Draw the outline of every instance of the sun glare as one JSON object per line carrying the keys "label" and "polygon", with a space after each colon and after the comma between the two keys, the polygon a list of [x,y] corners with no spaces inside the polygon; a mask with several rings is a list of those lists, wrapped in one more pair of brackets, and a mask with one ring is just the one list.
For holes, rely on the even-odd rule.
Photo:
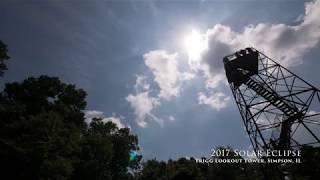
{"label": "sun glare", "polygon": [[189,57],[189,59],[195,60],[199,60],[201,57],[201,53],[207,48],[205,40],[203,36],[200,32],[194,29],[193,29],[190,34],[186,35],[184,39],[184,45],[186,49],[187,53]]}

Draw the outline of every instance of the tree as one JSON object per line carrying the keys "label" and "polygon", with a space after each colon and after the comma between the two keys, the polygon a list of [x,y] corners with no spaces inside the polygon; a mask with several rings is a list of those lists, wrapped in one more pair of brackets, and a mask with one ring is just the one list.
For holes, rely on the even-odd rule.
{"label": "tree", "polygon": [[[221,180],[226,179],[234,180],[251,179],[260,179],[258,178],[253,178],[251,177],[255,174],[251,173],[249,178],[247,168],[245,163],[213,163],[209,166],[207,174],[205,173],[208,178],[213,179]],[[217,153],[218,156],[214,156],[214,158],[219,159],[236,159],[243,160],[243,157],[235,153],[235,151],[230,147],[219,146],[214,150],[226,153],[222,153]],[[227,154],[226,152],[230,152],[228,153]]]}
{"label": "tree", "polygon": [[38,78],[29,78],[20,83],[14,83],[6,84],[4,91],[0,95],[0,157],[1,179],[66,179],[73,173],[73,165],[79,160],[76,155],[79,150],[80,134],[84,127],[84,115],[82,111],[86,105],[85,99],[86,93],[82,90],[77,88],[73,85],[68,85],[63,83],[57,78],[45,76],[41,76]]}
{"label": "tree", "polygon": [[138,176],[136,176],[138,180],[150,180],[148,179],[157,180],[182,180],[186,179],[191,180],[203,180],[205,179],[202,173],[200,168],[200,164],[197,164],[195,160],[192,158],[189,160],[185,158],[181,158],[177,160],[170,160],[167,162],[154,160],[149,160],[143,163],[143,168],[141,172],[136,175]]}
{"label": "tree", "polygon": [[150,179],[155,180],[168,180],[167,163],[163,161],[158,161],[155,159],[151,159],[153,160],[149,160],[143,163],[143,167],[142,171],[136,174],[136,178],[139,180],[146,180]]}
{"label": "tree", "polygon": [[134,151],[138,150],[138,141],[137,137],[131,134],[129,128],[123,128],[119,129],[114,123],[110,122],[103,122],[101,118],[94,118],[92,122],[90,123],[89,128],[85,130],[82,137],[81,144],[80,161],[77,167],[75,174],[74,179],[79,179],[114,180],[124,180],[129,179],[130,175],[127,168],[134,170],[138,168],[141,157],[140,157],[135,160],[129,161],[129,155],[130,151]]}
{"label": "tree", "polygon": [[292,169],[288,169],[290,170],[292,175],[297,179],[303,179],[314,180],[319,179],[320,173],[320,163],[319,165],[320,157],[320,147],[304,146],[303,145],[300,149],[301,153],[301,158],[300,158],[302,162],[301,163],[297,163],[293,165]]}
{"label": "tree", "polygon": [[0,75],[1,77],[4,73],[4,70],[7,70],[7,65],[6,67],[5,61],[9,60],[10,57],[9,57],[7,53],[8,53],[8,50],[6,45],[0,40]]}
{"label": "tree", "polygon": [[181,158],[176,161],[169,161],[168,164],[168,168],[169,176],[168,176],[170,180],[182,180],[186,179],[195,180],[205,180],[203,174],[200,169],[199,166],[193,158],[189,159],[183,158]]}
{"label": "tree", "polygon": [[[177,160],[170,160],[166,162],[154,160],[149,160],[143,163],[143,168],[140,172],[136,174],[136,180],[150,180],[148,179],[156,180],[186,180],[184,179],[193,180],[202,180],[213,179],[222,180],[227,179],[242,180],[246,180],[263,179],[259,168],[257,165],[241,163],[234,163],[236,164],[228,163],[197,163],[194,158],[187,159],[185,158],[181,158]],[[232,148],[228,147],[222,147],[222,146],[215,149],[223,150],[231,152],[228,155],[215,157],[215,158],[226,159],[242,159],[242,157],[238,155],[234,152]]]}
{"label": "tree", "polygon": [[86,104],[85,100],[86,94],[82,89],[78,89],[73,85],[63,83],[58,78],[45,76],[41,76],[38,78],[29,78],[20,83],[14,83],[6,84],[4,91],[0,95],[0,169],[1,167],[0,179],[102,179],[122,180],[134,178],[129,174],[139,167],[140,157],[129,159],[129,153],[138,150],[138,140],[136,136],[131,134],[128,128],[118,128],[113,122],[105,122],[101,119],[94,119],[89,126],[85,123],[83,110],[85,109]]}

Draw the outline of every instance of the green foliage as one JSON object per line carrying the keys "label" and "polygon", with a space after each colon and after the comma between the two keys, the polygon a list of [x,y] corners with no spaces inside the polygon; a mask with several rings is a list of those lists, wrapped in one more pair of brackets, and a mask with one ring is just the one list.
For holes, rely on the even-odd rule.
{"label": "green foliage", "polygon": [[131,172],[138,168],[141,157],[133,161],[129,161],[129,153],[133,150],[138,150],[138,141],[137,137],[131,134],[128,128],[119,129],[114,123],[108,122],[104,122],[100,119],[94,119],[91,123],[89,127],[85,124],[83,111],[86,105],[85,99],[86,93],[82,90],[77,88],[73,85],[63,83],[57,78],[45,76],[41,76],[38,78],[29,78],[20,83],[14,83],[6,84],[4,91],[0,95],[0,169],[1,167],[0,179],[104,179],[123,180],[132,178]]}
{"label": "green foliage", "polygon": [[9,60],[10,57],[8,55],[8,50],[6,45],[0,40],[0,76],[2,76],[4,72],[4,70],[7,70],[7,65],[6,67],[5,61]]}
{"label": "green foliage", "polygon": [[319,179],[320,175],[320,163],[319,165],[320,159],[320,147],[303,146],[301,149],[301,164],[294,164],[294,165],[291,172],[295,178],[300,180],[301,179],[315,180]]}
{"label": "green foliage", "polygon": [[76,89],[74,85],[68,85],[63,83],[57,78],[53,78],[45,76],[41,76],[38,78],[29,78],[20,83],[16,83],[6,84],[4,91],[0,95],[0,156],[1,160],[0,165],[2,170],[1,176],[12,179],[14,178],[23,179],[64,179],[71,175],[73,170],[72,166],[78,158],[74,155],[79,149],[80,133],[84,127],[84,120],[82,111],[86,104],[85,99],[86,93],[80,89]]}
{"label": "green foliage", "polygon": [[119,129],[114,123],[110,122],[105,123],[99,118],[94,118],[90,124],[89,128],[85,130],[82,137],[81,144],[80,160],[77,165],[77,169],[75,173],[74,179],[86,179],[109,180],[113,179],[115,180],[119,179],[124,180],[129,178],[128,169],[134,170],[138,168],[139,163],[140,159],[136,161],[132,162],[129,161],[129,154],[131,150],[138,150],[138,140],[136,136],[130,134],[130,132],[128,128]]}
{"label": "green foliage", "polygon": [[[149,160],[143,163],[143,169],[136,176],[137,180],[186,180],[206,180],[210,179],[221,180],[249,180],[262,179],[262,176],[259,172],[259,166],[252,164],[243,164],[245,163],[237,164],[218,164],[214,163],[208,164],[197,163],[194,158],[187,159],[185,158],[181,158],[175,161],[171,160],[167,162],[153,160]],[[230,150],[230,155],[216,158],[243,158],[236,155],[233,150],[229,147],[217,147],[221,150],[226,149]]]}

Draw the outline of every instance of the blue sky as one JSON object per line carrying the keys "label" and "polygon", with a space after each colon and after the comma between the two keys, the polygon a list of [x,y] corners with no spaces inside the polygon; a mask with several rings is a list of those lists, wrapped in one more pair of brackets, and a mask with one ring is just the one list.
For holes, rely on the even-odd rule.
{"label": "blue sky", "polygon": [[[316,86],[320,85],[319,75],[320,25],[317,18],[320,14],[320,1],[283,0],[279,1],[249,0],[236,1],[208,0],[204,1],[188,0],[163,1],[145,0],[130,1],[88,0],[71,1],[53,0],[42,1],[38,0],[1,0],[0,5],[0,38],[8,45],[11,59],[8,65],[9,69],[1,80],[1,89],[5,82],[20,81],[30,76],[37,76],[43,74],[60,77],[64,82],[73,83],[87,91],[87,117],[102,116],[108,121],[113,121],[122,126],[129,126],[138,135],[144,158],[148,159],[152,158],[163,159],[191,156],[198,157],[209,154],[211,148],[221,145],[229,145],[237,149],[248,149],[250,145],[249,140],[244,130],[240,116],[225,80],[222,65],[222,57],[240,48],[254,46],[309,81]],[[195,52],[190,51],[202,45],[205,47]],[[200,57],[190,57],[192,53]]]}

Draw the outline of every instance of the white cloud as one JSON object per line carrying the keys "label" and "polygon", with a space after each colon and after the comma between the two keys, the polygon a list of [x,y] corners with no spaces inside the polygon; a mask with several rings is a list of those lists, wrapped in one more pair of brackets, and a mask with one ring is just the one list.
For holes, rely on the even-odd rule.
{"label": "white cloud", "polygon": [[97,118],[102,118],[104,113],[100,111],[92,110],[86,110],[85,113],[85,121],[87,124],[91,124],[89,123],[93,120],[92,119],[96,117]]}
{"label": "white cloud", "polygon": [[237,50],[250,46],[254,47],[262,51],[269,56],[282,63],[283,65],[288,66],[296,65],[302,62],[303,54],[307,52],[311,48],[312,48],[319,42],[320,36],[320,22],[318,18],[320,15],[320,0],[313,2],[306,3],[306,12],[303,18],[303,20],[299,25],[293,26],[282,24],[270,24],[262,23],[255,25],[249,25],[243,28],[245,29],[240,33],[234,31],[228,26],[217,24],[206,32],[208,48],[204,53],[202,59],[203,63],[209,66],[210,73],[214,75],[217,73],[221,73],[223,56],[230,54]]}
{"label": "white cloud", "polygon": [[[222,61],[222,56],[226,55],[236,50],[250,46],[254,47],[262,51],[267,55],[286,66],[296,65],[302,62],[302,57],[309,49],[314,47],[319,42],[320,36],[320,23],[319,19],[320,15],[320,1],[318,0],[317,1],[306,3],[306,11],[303,20],[300,24],[293,26],[282,24],[268,24],[262,23],[255,25],[249,25],[244,28],[243,32],[239,33],[232,31],[230,27],[221,25],[216,25],[207,31],[209,49],[206,55],[204,61],[208,63],[212,69],[216,71],[216,67],[212,67],[217,64],[211,61]],[[221,54],[221,57],[220,57],[215,54]]]}
{"label": "white cloud", "polygon": [[180,77],[179,77],[181,81],[185,81],[192,80],[194,77],[195,79],[195,74],[188,72],[182,72],[184,73],[180,73]]}
{"label": "white cloud", "polygon": [[198,95],[198,100],[199,104],[208,105],[212,108],[218,111],[219,111],[227,106],[227,104],[230,99],[230,97],[229,97],[224,94],[220,92],[215,93],[210,96],[205,95],[203,92],[200,92]]}
{"label": "white cloud", "polygon": [[134,86],[135,90],[135,94],[129,94],[126,98],[134,112],[135,116],[136,123],[141,127],[147,127],[147,120],[150,119],[157,122],[162,128],[164,124],[164,120],[158,117],[152,113],[153,110],[161,105],[161,99],[170,100],[174,97],[178,96],[181,86],[181,82],[193,79],[195,76],[194,74],[187,72],[181,73],[178,69],[178,57],[177,53],[171,54],[163,50],[155,50],[147,53],[143,56],[145,64],[151,71],[154,77],[154,81],[159,85],[160,91],[158,95],[152,96],[149,94],[154,90],[150,88],[150,84],[146,81],[149,79],[145,76],[137,75],[136,78],[136,82]]}
{"label": "white cloud", "polygon": [[255,25],[247,25],[242,32],[235,32],[231,27],[219,24],[217,24],[212,28],[207,30],[203,35],[208,47],[202,54],[200,61],[196,65],[193,59],[189,59],[189,64],[191,69],[195,69],[202,72],[207,80],[206,81],[207,88],[211,88],[218,92],[215,88],[224,86],[225,78],[222,61],[223,57],[245,47],[254,47],[285,66],[292,66],[297,65],[303,62],[303,55],[309,50],[317,45],[320,39],[320,23],[319,19],[320,15],[320,0],[317,1],[306,3],[306,10],[305,15],[299,18],[303,20],[298,25],[272,24],[262,23]]}
{"label": "white cloud", "polygon": [[118,128],[123,128],[128,127],[124,125],[120,122],[125,118],[122,116],[115,116],[117,115],[113,113],[112,116],[108,117],[105,117],[104,113],[100,111],[94,110],[86,110],[85,113],[85,122],[88,124],[90,124],[93,118],[101,118],[104,123],[108,122],[112,122],[117,125]]}
{"label": "white cloud", "polygon": [[150,96],[148,91],[144,92],[142,92],[135,95],[129,94],[126,98],[126,100],[130,103],[131,107],[134,111],[134,113],[136,117],[136,123],[141,127],[146,127],[147,125],[146,119],[149,117],[154,120],[160,123],[162,122],[161,119],[158,118],[152,114],[152,110],[156,107],[160,105],[160,103],[158,99]]}
{"label": "white cloud", "polygon": [[153,120],[157,122],[162,126],[163,126],[163,120],[155,116],[152,112],[155,108],[160,106],[161,104],[159,98],[160,97],[154,97],[150,96],[151,88],[150,90],[150,85],[147,81],[147,77],[145,76],[140,75],[136,75],[136,82],[134,86],[135,90],[135,94],[129,94],[126,98],[134,112],[135,117],[135,121],[139,127],[147,127],[147,121],[148,119]]}
{"label": "white cloud", "polygon": [[209,89],[213,89],[218,88],[221,84],[223,81],[226,86],[228,82],[226,80],[225,75],[221,73],[222,74],[218,74],[209,78],[207,78],[206,83],[206,88]]}
{"label": "white cloud", "polygon": [[150,85],[151,84],[147,83],[147,77],[145,76],[140,75],[136,75],[136,82],[134,87],[137,93],[138,92],[143,91],[147,91],[150,89]]}
{"label": "white cloud", "polygon": [[167,53],[166,51],[160,50],[154,50],[156,51],[151,51],[145,54],[144,57],[145,63],[147,67],[151,70],[154,76],[154,81],[158,84],[160,88],[160,92],[159,97],[169,100],[174,96],[178,96],[179,90],[178,84],[179,76],[179,72],[177,66],[178,62],[177,61],[178,56],[177,53],[171,54]]}
{"label": "white cloud", "polygon": [[117,125],[118,128],[125,128],[125,127],[121,122],[122,118],[121,117],[111,116],[112,117],[107,117],[102,119],[102,120],[104,123],[108,122],[112,122]]}
{"label": "white cloud", "polygon": [[168,120],[169,119],[171,121],[175,121],[175,117],[173,116],[169,116]]}

